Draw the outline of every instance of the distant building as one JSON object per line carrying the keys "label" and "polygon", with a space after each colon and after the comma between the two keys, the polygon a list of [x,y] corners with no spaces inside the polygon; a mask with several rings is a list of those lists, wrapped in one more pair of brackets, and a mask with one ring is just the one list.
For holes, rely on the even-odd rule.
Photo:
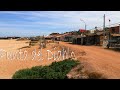
{"label": "distant building", "polygon": [[21,37],[19,37],[0,37],[0,39],[17,39]]}
{"label": "distant building", "polygon": [[84,29],[79,29],[79,31],[82,33],[87,31]]}
{"label": "distant building", "polygon": [[58,33],[52,33],[49,35],[61,35]]}
{"label": "distant building", "polygon": [[90,30],[90,33],[95,33],[95,30]]}

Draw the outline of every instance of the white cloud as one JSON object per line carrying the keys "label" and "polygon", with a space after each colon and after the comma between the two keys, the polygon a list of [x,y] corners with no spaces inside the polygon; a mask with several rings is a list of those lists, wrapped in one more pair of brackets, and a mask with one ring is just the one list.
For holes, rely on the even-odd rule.
{"label": "white cloud", "polygon": [[[61,28],[66,28],[61,31],[61,32],[71,30],[78,30],[80,28],[84,28],[84,24],[85,25],[80,19],[83,19],[87,25],[87,29],[90,29],[96,27],[94,26],[100,27],[98,26],[103,26],[103,15],[106,14],[106,25],[109,25],[109,19],[111,20],[110,24],[114,24],[115,23],[120,22],[120,11],[0,11],[0,14],[9,14],[16,15],[17,18],[19,18],[17,21],[13,20],[12,22],[12,20],[8,22],[4,21],[0,21],[0,30],[4,27],[14,28],[15,30],[19,31],[20,29],[27,28],[27,27],[32,29],[33,28],[37,30],[39,31],[37,32],[41,32],[45,27],[46,31],[43,32],[46,33],[44,32],[49,31],[53,29],[55,30],[55,28],[57,33],[57,30],[61,30]],[[20,19],[21,19],[20,22],[19,19]],[[21,21],[22,19],[24,21]],[[50,30],[46,30],[48,29],[50,29]]]}

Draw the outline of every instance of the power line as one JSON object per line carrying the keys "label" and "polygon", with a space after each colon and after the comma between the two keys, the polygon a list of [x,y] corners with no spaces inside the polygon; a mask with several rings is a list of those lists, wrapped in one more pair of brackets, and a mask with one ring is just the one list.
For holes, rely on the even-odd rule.
{"label": "power line", "polygon": [[[116,26],[120,24],[120,22],[112,24],[110,24],[111,27],[112,25],[115,26],[116,24]],[[103,26],[98,26],[100,27],[96,27],[99,28],[103,28]],[[88,30],[91,30],[96,29],[94,28],[90,29]],[[105,27],[109,27],[109,25],[105,25],[107,26]]]}
{"label": "power line", "polygon": [[[112,15],[114,14],[106,14],[108,15],[105,14],[106,19],[107,17]],[[102,17],[98,17],[97,20],[100,19],[102,20],[103,19],[103,15]],[[103,28],[103,26],[99,26],[101,27],[96,27],[99,28]],[[93,28],[89,30],[95,29],[96,28]],[[107,24],[106,26],[108,26]],[[107,12],[107,11],[106,10],[106,12]],[[109,25],[110,25],[110,24],[109,23]]]}

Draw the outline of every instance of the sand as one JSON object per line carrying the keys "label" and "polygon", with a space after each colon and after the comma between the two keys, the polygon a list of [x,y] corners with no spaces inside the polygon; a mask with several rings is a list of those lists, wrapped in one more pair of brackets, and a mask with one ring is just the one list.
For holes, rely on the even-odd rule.
{"label": "sand", "polygon": [[[76,55],[76,59],[77,57],[79,61],[80,60],[81,64],[82,62],[84,66],[87,70],[91,71],[94,71],[100,73],[101,73],[106,77],[109,79],[120,79],[120,52],[116,52],[111,50],[103,49],[102,47],[98,46],[87,46],[75,45],[64,42],[61,42],[60,45],[62,45],[66,47],[70,47],[75,53]],[[84,54],[81,54],[82,53]]]}
{"label": "sand", "polygon": [[[4,56],[0,58],[0,79],[11,79],[14,73],[19,70],[22,69],[26,68],[30,68],[34,66],[47,65],[48,65],[56,60],[51,59],[49,61],[48,58],[47,54],[48,54],[47,50],[53,51],[52,52],[52,53],[54,52],[53,45],[51,44],[47,45],[47,48],[43,49],[42,49],[41,53],[42,51],[42,56],[38,55],[40,54],[39,51],[40,53],[39,45],[33,46],[29,48],[21,48],[24,47],[29,46],[29,43],[25,43],[30,41],[24,41],[8,40],[0,40],[0,49],[4,50],[9,54],[5,55],[7,54],[4,54]],[[27,51],[24,55],[23,53],[20,59],[19,56],[18,51],[19,53],[21,49],[21,52]],[[33,51],[36,52],[36,56],[35,53],[32,54]],[[10,55],[14,55],[14,57],[10,57]],[[49,57],[53,56],[52,55],[51,53]],[[33,58],[35,54],[35,58],[33,60]],[[6,52],[2,52],[4,53]],[[8,55],[8,58],[7,56]]]}
{"label": "sand", "polygon": [[[61,49],[57,48],[56,50],[54,50],[55,45],[54,47],[52,44],[47,44],[47,48],[43,49],[42,50],[42,56],[43,60],[40,60],[41,56],[40,57],[38,52],[40,51],[40,50],[38,45],[30,47],[31,48],[21,48],[24,47],[29,46],[29,43],[25,43],[30,41],[25,41],[7,40],[0,40],[0,49],[2,49],[6,51],[7,52],[17,52],[21,49],[24,53],[25,49],[27,52],[27,56],[24,61],[24,56],[22,59],[12,58],[13,59],[8,58],[4,57],[6,56],[0,57],[0,79],[11,79],[13,74],[17,71],[21,69],[28,68],[30,68],[34,66],[44,65],[48,65],[55,61],[56,60],[50,59],[52,60],[48,60],[47,55],[48,54],[47,50],[51,50],[52,52],[52,53],[57,51]],[[87,70],[91,71],[95,71],[101,73],[103,73],[107,78],[114,79],[120,79],[120,53],[110,50],[103,49],[102,47],[96,46],[87,46],[75,45],[64,42],[60,42],[59,44],[54,44],[57,46],[69,47],[72,51],[74,51],[76,57],[84,66]],[[36,48],[36,58],[32,60],[33,56],[32,52],[35,50]]]}

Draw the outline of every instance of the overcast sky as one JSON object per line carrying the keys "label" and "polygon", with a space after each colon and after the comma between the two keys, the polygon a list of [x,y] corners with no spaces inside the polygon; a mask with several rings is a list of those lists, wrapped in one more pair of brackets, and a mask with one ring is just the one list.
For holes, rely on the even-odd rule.
{"label": "overcast sky", "polygon": [[[68,31],[76,30],[80,29],[84,29],[86,22],[87,28],[88,30],[93,28],[96,26],[98,27],[103,26],[103,15],[106,14],[106,25],[112,24],[120,22],[120,11],[0,11],[0,36],[27,36],[44,35],[42,34],[47,35],[53,32],[58,32],[60,33]],[[109,24],[109,20],[110,18],[111,22]]]}

